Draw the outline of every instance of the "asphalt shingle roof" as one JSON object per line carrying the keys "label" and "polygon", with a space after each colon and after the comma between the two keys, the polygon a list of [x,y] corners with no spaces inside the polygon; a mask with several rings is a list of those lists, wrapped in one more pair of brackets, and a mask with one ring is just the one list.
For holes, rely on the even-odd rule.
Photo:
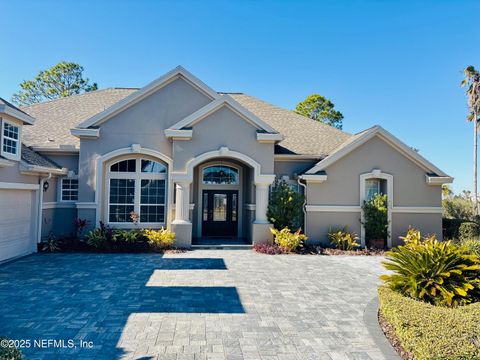
{"label": "asphalt shingle roof", "polygon": [[111,106],[138,89],[112,88],[105,89],[77,95],[22,107],[21,109],[37,119],[36,123],[32,126],[23,127],[23,140],[27,145],[32,146],[50,147],[54,148],[63,145],[68,145],[79,146],[79,139],[70,134],[70,129],[75,127],[81,122]]}
{"label": "asphalt shingle roof", "polygon": [[[111,106],[137,90],[130,88],[109,88],[96,91],[23,107],[21,109],[37,119],[36,123],[32,126],[24,127],[23,139],[28,146],[57,147],[63,145],[79,147],[79,140],[70,134],[70,129],[89,118]],[[313,155],[324,158],[346,141],[352,137],[352,135],[297,114],[292,111],[277,107],[254,97],[240,93],[226,93],[231,97],[283,135],[284,139],[276,147],[276,153]]]}
{"label": "asphalt shingle roof", "polygon": [[21,159],[27,163],[31,165],[46,167],[48,168],[61,169],[59,165],[36,152],[34,151],[30,148],[23,144],[22,145]]}

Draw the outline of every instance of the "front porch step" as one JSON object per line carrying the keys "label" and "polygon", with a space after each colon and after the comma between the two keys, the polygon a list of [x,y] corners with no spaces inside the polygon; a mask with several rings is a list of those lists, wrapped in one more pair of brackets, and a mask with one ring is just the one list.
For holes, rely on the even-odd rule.
{"label": "front porch step", "polygon": [[193,250],[200,249],[209,249],[228,250],[247,250],[252,249],[252,245],[250,244],[198,244],[196,245],[191,245],[191,249]]}

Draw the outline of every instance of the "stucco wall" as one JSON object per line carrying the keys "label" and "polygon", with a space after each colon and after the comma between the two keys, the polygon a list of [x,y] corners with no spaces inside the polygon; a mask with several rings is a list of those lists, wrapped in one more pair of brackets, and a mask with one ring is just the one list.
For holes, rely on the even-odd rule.
{"label": "stucco wall", "polygon": [[79,163],[79,202],[94,202],[95,161],[97,157],[118,149],[129,147],[133,144],[139,144],[144,148],[156,150],[169,157],[172,156],[171,142],[164,136],[164,130],[210,102],[209,98],[182,79],[177,79],[151,95],[100,125],[100,138],[95,140],[82,139]]}
{"label": "stucco wall", "polygon": [[20,173],[19,166],[19,162],[16,162],[16,164],[10,167],[0,167],[0,182],[22,183],[33,184],[38,184],[39,180],[38,176],[24,175]]}
{"label": "stucco wall", "polygon": [[274,169],[273,164],[273,144],[269,143],[259,143],[256,138],[257,130],[254,126],[246,121],[227,107],[221,108],[193,126],[193,136],[191,140],[187,141],[174,141],[174,171],[185,171],[185,164],[190,160],[197,156],[210,151],[218,150],[222,147],[228,147],[230,150],[239,152],[252,158],[261,165],[261,170],[263,174],[273,174]]}
{"label": "stucco wall", "polygon": [[46,239],[52,232],[56,237],[69,236],[74,234],[75,228],[73,222],[77,215],[77,210],[73,207],[68,208],[59,208],[43,209],[42,216],[42,239]]}
{"label": "stucco wall", "polygon": [[441,206],[441,186],[428,186],[425,178],[426,172],[417,165],[379,138],[375,137],[338,161],[326,169],[328,180],[320,184],[313,184],[308,186],[307,194],[309,204],[336,205],[359,205],[359,176],[364,173],[368,173],[375,169],[379,169],[383,172],[394,176],[394,183],[393,206]]}
{"label": "stucco wall", "polygon": [[41,154],[45,156],[60,166],[66,168],[70,171],[74,171],[77,175],[78,173],[79,154],[57,155],[59,154],[51,153],[43,153]]}
{"label": "stucco wall", "polygon": [[276,176],[280,178],[286,175],[293,179],[294,174],[300,175],[306,171],[314,166],[318,161],[312,160],[294,160],[296,161],[275,160],[274,165],[274,172]]}
{"label": "stucco wall", "polygon": [[[323,211],[317,212],[309,212],[307,219],[307,233],[312,241],[328,244],[327,233],[330,227],[335,225],[348,226],[360,236],[360,175],[379,168],[383,173],[393,174],[393,207],[441,207],[441,186],[426,185],[426,171],[379,138],[375,137],[327,168],[326,173],[328,177],[327,181],[323,183],[309,183],[307,187],[307,203],[311,205],[332,206],[356,206],[358,210],[348,213],[337,211],[328,213]],[[435,233],[441,238],[442,229],[441,214],[398,213],[392,212],[392,230],[391,237],[393,246],[399,244],[398,237],[404,234],[409,225],[415,225],[424,233]]]}
{"label": "stucco wall", "polygon": [[442,214],[418,214],[396,213],[392,213],[392,242],[393,246],[401,245],[403,241],[399,239],[400,236],[404,236],[409,226],[412,226],[421,230],[423,235],[432,234],[436,234],[438,239],[442,239]]}
{"label": "stucco wall", "polygon": [[321,244],[325,246],[329,245],[328,233],[331,228],[340,228],[346,225],[348,225],[350,231],[360,234],[360,212],[339,212],[335,213],[331,212],[308,212],[306,218],[308,231],[306,233],[308,237],[307,244],[313,245],[314,244]]}

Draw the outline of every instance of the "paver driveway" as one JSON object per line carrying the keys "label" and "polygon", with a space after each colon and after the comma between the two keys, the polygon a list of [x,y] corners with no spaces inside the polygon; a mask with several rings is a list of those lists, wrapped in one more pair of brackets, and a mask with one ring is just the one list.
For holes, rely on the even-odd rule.
{"label": "paver driveway", "polygon": [[[46,344],[44,349],[32,346],[24,351],[28,358],[37,359],[69,358],[202,359],[383,359],[363,321],[363,312],[375,294],[381,269],[379,257],[309,256],[286,255],[272,256],[258,254],[248,250],[197,250],[180,254],[37,254],[0,267],[0,334],[16,339],[73,339],[77,348],[59,348]],[[93,349],[80,348],[79,340],[93,342]]]}

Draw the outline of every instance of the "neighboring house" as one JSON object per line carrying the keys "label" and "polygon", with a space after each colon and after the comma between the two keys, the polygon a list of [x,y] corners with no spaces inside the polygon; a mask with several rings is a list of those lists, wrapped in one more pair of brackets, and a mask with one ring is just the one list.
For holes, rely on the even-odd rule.
{"label": "neighboring house", "polygon": [[[6,103],[18,116],[1,113],[3,123],[15,123],[19,136],[17,144],[20,153],[20,140],[30,147],[22,148],[50,163],[34,176],[21,169],[29,162],[16,156],[13,160],[3,160],[10,168],[0,168],[0,184],[27,186],[29,191],[37,189],[45,176],[50,176],[48,189],[30,201],[42,203],[41,223],[36,228],[45,237],[51,232],[61,235],[74,231],[72,223],[75,217],[88,219],[92,228],[102,221],[114,227],[130,228],[134,226],[129,215],[133,210],[140,215],[140,227],[169,226],[176,232],[179,246],[190,246],[193,238],[211,237],[240,237],[254,243],[268,240],[270,225],[266,216],[270,186],[276,177],[284,179],[306,195],[305,231],[311,243],[327,242],[327,233],[330,227],[348,225],[350,229],[364,236],[360,220],[362,201],[376,192],[385,192],[389,197],[390,246],[398,244],[398,237],[411,225],[418,226],[426,233],[436,233],[441,237],[441,184],[452,182],[452,178],[379,126],[352,135],[241,93],[218,93],[183,68],[179,66],[141,89],[111,88],[24,107],[19,110]],[[12,189],[0,191],[0,213],[9,212]],[[2,131],[2,143],[9,142],[9,131]],[[0,217],[0,231],[9,226]],[[40,239],[40,234],[32,234],[32,239]],[[32,210],[32,221],[39,215]]]}

